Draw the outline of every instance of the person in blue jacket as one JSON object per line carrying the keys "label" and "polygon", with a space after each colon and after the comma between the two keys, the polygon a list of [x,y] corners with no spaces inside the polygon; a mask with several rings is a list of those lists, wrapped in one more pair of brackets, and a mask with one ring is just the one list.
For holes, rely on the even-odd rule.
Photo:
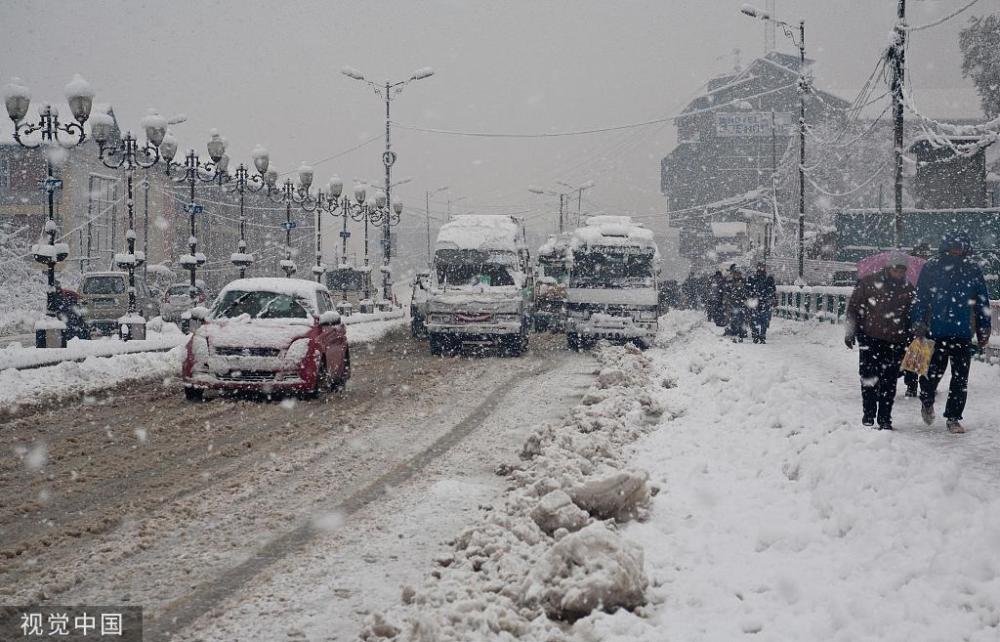
{"label": "person in blue jacket", "polygon": [[951,381],[944,415],[950,433],[965,433],[961,421],[967,398],[968,380],[973,349],[972,340],[976,340],[981,350],[988,343],[991,329],[990,304],[983,271],[968,257],[972,245],[964,232],[944,235],[939,248],[939,255],[925,264],[918,279],[916,296],[911,311],[912,329],[915,336],[925,337],[936,341],[927,376],[920,379],[921,416],[927,425],[932,424],[935,418],[934,405],[936,389],[950,361],[951,369]]}

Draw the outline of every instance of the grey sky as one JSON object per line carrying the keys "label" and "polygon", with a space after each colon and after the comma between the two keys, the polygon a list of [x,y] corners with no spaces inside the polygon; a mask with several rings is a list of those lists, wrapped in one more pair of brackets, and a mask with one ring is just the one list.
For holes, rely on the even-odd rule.
{"label": "grey sky", "polygon": [[[739,13],[741,1],[711,0],[407,2],[295,0],[272,2],[89,0],[85,2],[1,0],[0,28],[5,46],[0,65],[0,82],[19,75],[31,86],[35,99],[62,99],[62,87],[76,71],[91,81],[101,102],[111,102],[124,126],[136,127],[147,106],[155,106],[166,115],[184,112],[190,120],[175,129],[183,149],[193,146],[203,153],[208,130],[215,126],[229,139],[232,162],[245,161],[256,142],[267,146],[279,171],[293,171],[301,162],[325,158],[382,132],[382,103],[367,87],[338,73],[345,63],[361,69],[373,80],[406,78],[417,67],[432,66],[437,75],[409,85],[394,103],[394,121],[440,129],[500,132],[539,132],[590,129],[674,115],[710,76],[732,68],[736,47],[745,62],[763,53],[763,25]],[[423,209],[424,190],[450,184],[452,197],[466,196],[454,209],[486,213],[542,211],[550,229],[552,200],[527,193],[529,183],[553,189],[557,178],[574,184],[593,179],[598,185],[587,193],[583,208],[649,214],[663,210],[659,187],[659,159],[674,146],[674,127],[669,124],[603,134],[542,140],[467,138],[394,130],[397,178],[412,176],[415,181],[397,190],[408,203]],[[872,68],[894,22],[896,0],[777,0],[776,14],[787,21],[806,20],[808,56],[817,59],[817,83],[850,101]],[[938,27],[913,35],[908,55],[914,96],[924,111],[941,116],[977,116],[981,112],[970,83],[960,77],[957,32],[971,15],[1000,11],[1000,0],[981,0],[967,13]],[[319,183],[338,172],[345,180],[381,178],[380,141],[315,168]],[[940,0],[910,0],[909,24],[928,23],[966,2]],[[413,213],[406,227],[424,228],[422,214]],[[779,31],[778,49],[793,51]],[[444,192],[431,207],[443,213]],[[9,137],[10,124],[0,124],[0,136]]]}

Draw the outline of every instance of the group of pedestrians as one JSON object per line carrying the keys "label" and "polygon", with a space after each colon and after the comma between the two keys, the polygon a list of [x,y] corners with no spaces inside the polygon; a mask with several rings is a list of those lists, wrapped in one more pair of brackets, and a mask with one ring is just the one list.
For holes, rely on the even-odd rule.
{"label": "group of pedestrians", "polygon": [[913,337],[922,337],[935,342],[926,376],[907,378],[907,395],[920,397],[922,419],[928,426],[934,423],[936,390],[947,368],[951,367],[951,380],[944,415],[949,433],[965,433],[962,420],[967,398],[969,372],[974,348],[984,349],[989,341],[991,326],[989,298],[982,269],[969,257],[971,244],[966,234],[949,234],[942,239],[938,254],[923,266],[915,287],[906,280],[910,257],[900,252],[892,252],[884,268],[859,280],[846,307],[845,345],[852,350],[856,343],[859,348],[863,425],[891,431],[893,406],[903,357]]}
{"label": "group of pedestrians", "polygon": [[767,273],[766,265],[760,261],[751,275],[746,279],[741,270],[733,263],[724,275],[720,269],[710,278],[705,299],[705,310],[708,318],[719,326],[726,328],[724,334],[731,337],[734,342],[743,342],[749,333],[754,344],[765,344],[773,308],[777,303],[777,291],[773,277]]}

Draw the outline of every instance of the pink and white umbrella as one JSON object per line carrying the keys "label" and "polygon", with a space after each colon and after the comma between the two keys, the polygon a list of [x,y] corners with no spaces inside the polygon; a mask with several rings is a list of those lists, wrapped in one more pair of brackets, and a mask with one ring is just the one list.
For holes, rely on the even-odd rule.
{"label": "pink and white umbrella", "polygon": [[[893,251],[884,251],[862,259],[857,262],[858,279],[874,273],[881,270],[886,266]],[[908,255],[908,266],[906,276],[907,280],[913,285],[916,286],[919,275],[927,259]]]}

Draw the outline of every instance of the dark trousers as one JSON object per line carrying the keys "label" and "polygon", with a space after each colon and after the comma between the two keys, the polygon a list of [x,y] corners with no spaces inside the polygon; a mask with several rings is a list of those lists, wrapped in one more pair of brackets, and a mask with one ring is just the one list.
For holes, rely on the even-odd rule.
{"label": "dark trousers", "polygon": [[767,330],[768,330],[771,318],[771,310],[769,306],[760,306],[749,311],[750,317],[750,326],[751,334],[754,339],[766,339]]}
{"label": "dark trousers", "polygon": [[923,404],[933,404],[937,387],[950,361],[951,365],[951,380],[948,397],[944,413],[946,419],[961,420],[967,398],[968,382],[972,354],[971,340],[960,338],[941,338],[936,340],[926,377],[920,379],[920,398]]}
{"label": "dark trousers", "polygon": [[904,371],[903,376],[905,384],[908,390],[916,391],[918,386],[918,381],[919,377],[916,373],[908,371]]}
{"label": "dark trousers", "polygon": [[728,330],[729,330],[729,334],[735,337],[744,338],[747,336],[746,323],[746,317],[747,313],[746,308],[739,306],[731,308],[730,324]]}
{"label": "dark trousers", "polygon": [[891,416],[902,359],[906,348],[906,344],[888,342],[865,336],[859,336],[859,373],[861,380],[863,415],[868,418],[876,419],[879,424],[891,423]]}

